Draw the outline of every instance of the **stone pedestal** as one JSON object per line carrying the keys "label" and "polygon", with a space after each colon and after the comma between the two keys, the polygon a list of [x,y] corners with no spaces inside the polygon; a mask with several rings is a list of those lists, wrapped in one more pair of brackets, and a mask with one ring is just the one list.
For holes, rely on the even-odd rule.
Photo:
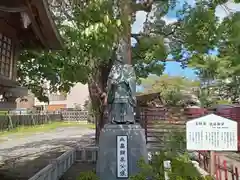
{"label": "stone pedestal", "polygon": [[124,125],[106,124],[100,134],[99,142],[99,146],[97,166],[97,174],[100,180],[110,180],[125,179],[129,178],[119,178],[117,174],[118,174],[117,169],[118,164],[117,155],[117,136],[127,136],[128,142],[127,146],[128,158],[128,175],[129,177],[139,172],[137,164],[140,158],[144,158],[147,163],[147,151],[145,135],[145,130],[141,128],[141,126],[137,124],[129,125]]}

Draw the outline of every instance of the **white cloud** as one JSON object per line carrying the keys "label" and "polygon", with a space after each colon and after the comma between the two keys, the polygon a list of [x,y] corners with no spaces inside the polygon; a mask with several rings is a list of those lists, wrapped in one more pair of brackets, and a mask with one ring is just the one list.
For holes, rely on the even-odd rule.
{"label": "white cloud", "polygon": [[166,23],[166,24],[170,24],[176,22],[177,20],[177,18],[172,18],[165,16],[162,18]]}
{"label": "white cloud", "polygon": [[[231,0],[229,1],[223,5],[219,6],[217,6],[215,14],[221,19],[222,19],[227,16],[232,12],[235,12],[240,11],[240,4],[236,4]],[[143,30],[143,23],[145,22],[147,13],[143,11],[140,11],[136,13],[136,20],[132,26],[132,33],[138,33]],[[169,24],[177,21],[177,18],[172,18],[165,16],[161,19],[165,20],[166,24]],[[189,4],[195,4],[192,1],[194,0],[187,0],[191,3]]]}
{"label": "white cloud", "polygon": [[215,14],[217,16],[221,19],[222,19],[227,16],[230,15],[231,12],[235,12],[240,11],[240,4],[237,4],[232,1],[232,0],[230,1],[229,1],[223,5],[219,6],[217,6]]}
{"label": "white cloud", "polygon": [[[146,19],[146,17],[147,13],[143,11],[140,11],[136,13],[136,20],[132,26],[132,33],[138,33],[143,30],[143,26]],[[162,19],[167,23],[165,24],[170,24],[177,21],[177,18],[170,18],[166,16],[165,15]]]}
{"label": "white cloud", "polygon": [[143,23],[145,22],[147,13],[143,11],[138,11],[136,14],[136,20],[132,26],[132,33],[139,33],[143,28]]}

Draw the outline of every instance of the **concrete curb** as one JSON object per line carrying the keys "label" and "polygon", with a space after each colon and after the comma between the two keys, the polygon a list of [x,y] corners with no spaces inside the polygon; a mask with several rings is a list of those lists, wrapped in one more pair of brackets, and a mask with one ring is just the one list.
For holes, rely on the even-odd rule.
{"label": "concrete curb", "polygon": [[60,156],[56,159],[52,161],[51,162],[51,163],[42,169],[33,176],[27,180],[58,180],[72,165],[76,160],[76,149],[71,149]]}
{"label": "concrete curb", "polygon": [[[28,179],[29,180],[59,180],[68,169],[76,162],[85,162],[87,163],[96,162],[97,158],[97,155],[98,147],[94,146],[91,146],[87,147],[78,147],[67,151],[60,156],[54,160],[51,161],[50,164],[45,167],[35,174],[35,175]],[[193,164],[197,169],[203,176],[209,175],[209,173],[208,173],[200,167],[198,162],[196,161],[192,161]],[[156,153],[158,149],[152,148],[148,148],[148,157],[150,161],[152,154]],[[195,154],[195,153],[192,154],[193,158]]]}

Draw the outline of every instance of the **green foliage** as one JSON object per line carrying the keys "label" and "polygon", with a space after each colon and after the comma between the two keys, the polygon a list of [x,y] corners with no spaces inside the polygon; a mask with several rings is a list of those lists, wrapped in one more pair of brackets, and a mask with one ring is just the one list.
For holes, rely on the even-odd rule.
{"label": "green foliage", "polygon": [[169,154],[162,152],[159,153],[154,155],[150,164],[147,164],[142,160],[139,161],[139,168],[141,169],[139,174],[135,175],[130,178],[132,180],[145,180],[149,178],[153,180],[164,180],[164,169],[163,162],[167,160],[171,160],[171,171],[167,170],[170,180],[175,180],[177,179],[182,180],[186,180],[186,179],[190,180],[201,179],[201,176],[197,170],[194,166],[189,160],[186,156],[182,156],[180,155],[176,156],[172,156],[172,154]]}
{"label": "green foliage", "polygon": [[[197,1],[196,6],[192,7],[185,3],[182,8],[177,14],[178,18],[177,22],[168,24],[161,18],[167,13],[176,5],[177,1],[165,1],[154,1],[153,9],[152,16],[148,15],[145,22],[143,31],[138,34],[133,34],[132,37],[136,40],[136,44],[132,49],[132,61],[138,78],[146,78],[151,74],[155,74],[159,76],[163,73],[167,59],[167,55],[171,53],[174,60],[182,62],[183,67],[188,65],[196,69],[201,81],[218,80],[230,79],[231,83],[222,83],[217,85],[221,91],[226,93],[217,96],[217,100],[225,100],[229,98],[234,102],[238,99],[240,80],[238,76],[240,72],[240,65],[239,61],[240,53],[239,49],[240,35],[240,12],[231,13],[225,18],[220,20],[216,15],[216,8],[220,5],[225,6],[226,0],[212,1]],[[21,52],[20,61],[18,64],[18,79],[21,84],[28,87],[40,100],[47,101],[46,90],[43,86],[45,80],[50,82],[50,87],[46,89],[52,92],[59,90],[66,92],[77,82],[85,83],[94,82],[98,83],[103,92],[110,67],[111,69],[115,43],[116,44],[120,38],[126,36],[126,26],[130,21],[124,21],[126,14],[122,13],[122,15],[115,17],[113,9],[120,11],[119,7],[114,1],[106,0],[100,0],[82,1],[76,4],[72,3],[62,7],[62,0],[57,0],[59,6],[50,6],[62,37],[65,45],[63,50],[55,52],[51,51],[38,53],[29,50]],[[181,98],[179,88],[166,91],[165,96],[175,103]],[[205,57],[209,50],[218,47],[220,53],[216,59],[211,57]],[[129,5],[134,9],[133,16],[136,10],[143,10],[150,11],[141,5],[137,5],[129,1]],[[208,87],[203,96],[212,96]],[[183,56],[186,51],[189,56]],[[163,64],[158,62],[163,60]],[[238,0],[234,1],[238,4]]]}
{"label": "green foliage", "polygon": [[0,111],[0,116],[4,116],[8,114],[8,111]]}
{"label": "green foliage", "polygon": [[178,152],[185,153],[186,151],[186,133],[184,132],[172,132],[172,134],[171,132],[167,138],[166,147],[165,147],[167,152],[171,152],[171,153],[176,155]]}
{"label": "green foliage", "polygon": [[[166,171],[167,171],[169,176],[170,180],[213,180],[213,178],[209,176],[203,177],[201,175],[191,162],[191,160],[189,156],[185,146],[186,142],[186,136],[185,132],[174,132],[170,134],[170,135],[166,140],[165,145],[165,149],[154,154],[149,164],[146,164],[144,160],[140,159],[138,163],[138,167],[140,168],[140,172],[129,179],[134,180],[145,180],[149,178],[152,180],[164,180],[164,171]],[[167,169],[164,170],[164,166],[163,162],[165,161],[169,161],[170,160],[171,162],[171,169],[165,170]]]}
{"label": "green foliage", "polygon": [[191,101],[191,94],[195,95],[195,89],[199,87],[200,83],[197,81],[193,81],[183,77],[175,76],[169,76],[165,74],[160,77],[154,76],[149,76],[148,78],[140,80],[142,81],[142,85],[145,93],[154,93],[159,92],[165,104],[165,105],[172,106],[180,106],[188,103],[188,101]]}
{"label": "green foliage", "polygon": [[75,180],[98,180],[99,179],[96,174],[97,173],[95,173],[92,171],[87,171],[89,172],[84,172],[80,173],[79,177]]}
{"label": "green foliage", "polygon": [[179,106],[184,104],[182,100],[183,99],[183,95],[181,91],[178,89],[174,90],[170,90],[166,92],[163,96],[164,96],[165,102],[167,106]]}
{"label": "green foliage", "polygon": [[[50,82],[50,86],[49,90],[52,92],[59,90],[63,90],[67,92],[77,82],[86,83],[93,80],[100,82],[106,81],[107,69],[111,69],[111,59],[114,49],[113,47],[120,37],[123,37],[128,22],[124,22],[125,15],[115,17],[113,9],[119,14],[119,6],[114,1],[106,0],[96,0],[76,2],[72,1],[68,5],[68,0],[64,3],[60,0],[56,0],[54,4],[49,6],[53,13],[55,21],[57,24],[65,45],[62,51],[52,52],[54,51],[37,53],[28,50],[21,53],[21,57],[18,66],[19,72],[18,74],[20,83],[32,90],[33,93],[42,100],[47,101],[45,94],[46,89],[42,88],[45,80]],[[167,50],[164,43],[164,36],[160,35],[152,37],[141,34],[134,37],[138,43],[133,48],[133,61],[137,76],[146,78],[151,73],[161,75],[164,69],[164,65],[158,63],[158,59],[165,59],[167,55]],[[167,13],[168,9],[174,7],[175,1],[156,2],[156,6],[162,6],[161,11],[161,16]],[[134,4],[129,1],[129,5],[134,6]],[[103,77],[101,72],[106,72]],[[108,67],[104,71],[103,67]],[[144,6],[138,6],[144,9]]]}
{"label": "green foliage", "polygon": [[199,92],[198,96],[199,100],[201,103],[201,107],[206,107],[204,108],[212,107],[215,103],[216,105],[216,99],[213,99],[213,96],[215,95],[208,93],[210,92],[205,92],[208,90],[202,89],[204,90],[199,90]]}
{"label": "green foliage", "polygon": [[225,100],[220,100],[216,102],[218,103],[217,104],[221,105],[222,103],[222,105],[231,104],[229,101]]}
{"label": "green foliage", "polygon": [[61,33],[64,43],[64,49],[60,51],[37,52],[29,50],[21,51],[20,60],[18,64],[18,79],[21,84],[28,87],[41,100],[47,100],[45,95],[46,89],[43,88],[44,81],[50,82],[49,92],[54,92],[58,90],[68,92],[75,83],[80,82],[84,84],[88,82],[96,72],[101,65],[107,65],[112,54],[113,49],[112,47],[119,37],[119,35],[122,31],[121,23],[120,19],[113,18],[112,5],[112,1],[105,0],[99,1],[95,1],[93,0],[81,7],[82,6],[67,7],[63,7],[60,9],[51,9],[55,14],[56,22],[58,22],[58,28]]}
{"label": "green foliage", "polygon": [[[203,106],[207,107],[217,103],[217,101],[222,100],[226,101],[230,99],[233,102],[239,100],[239,80],[238,76],[240,72],[239,59],[240,55],[239,51],[240,27],[239,12],[226,12],[226,17],[222,19],[216,18],[216,7],[221,8],[227,7],[226,0],[219,1],[201,1],[197,2],[195,8],[187,7],[182,13],[184,17],[179,26],[179,33],[177,37],[184,47],[184,52],[188,52],[189,56],[185,59],[184,63],[187,63],[190,67],[195,69],[202,83],[200,96]],[[208,51],[217,48],[218,48],[219,54],[214,56],[207,55]],[[182,48],[180,48],[174,54],[181,53]]]}
{"label": "green foliage", "polygon": [[154,76],[149,76],[148,78],[144,79],[142,79],[142,83],[140,84],[144,87],[144,91],[147,92],[151,93],[152,92],[160,92],[165,90],[174,89],[178,89],[185,90],[190,89],[196,87],[197,87],[201,84],[197,81],[195,81],[179,76],[170,76],[166,74],[165,74],[160,77]]}
{"label": "green foliage", "polygon": [[214,56],[200,55],[194,55],[189,62],[189,66],[194,68],[196,71],[196,73],[201,81],[201,87],[198,92],[198,96],[201,103],[203,107],[209,107],[215,104],[218,104],[219,101],[232,102],[236,101],[239,97],[240,92],[238,87],[239,87],[240,80],[238,77],[238,70],[237,65],[235,66],[231,65],[231,60],[229,59]]}
{"label": "green foliage", "polygon": [[216,34],[217,27],[216,26],[218,19],[215,15],[215,10],[209,7],[205,6],[206,2],[202,1],[197,3],[196,7],[190,9],[186,16],[185,15],[184,22],[182,27],[186,33],[190,33],[184,37],[184,46],[190,51],[196,51],[202,53],[207,53],[209,49],[213,49],[215,46],[218,40]]}
{"label": "green foliage", "polygon": [[147,78],[150,73],[153,74],[160,75],[164,72],[165,65],[159,63],[159,59],[166,59],[167,55],[167,51],[165,46],[164,45],[164,41],[162,37],[152,37],[154,38],[148,37],[139,37],[138,42],[132,49],[132,61],[134,65],[137,77],[140,78]]}

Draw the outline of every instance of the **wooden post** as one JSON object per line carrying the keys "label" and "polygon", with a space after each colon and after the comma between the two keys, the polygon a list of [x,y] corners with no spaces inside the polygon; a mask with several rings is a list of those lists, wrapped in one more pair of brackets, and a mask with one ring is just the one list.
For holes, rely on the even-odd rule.
{"label": "wooden post", "polygon": [[11,115],[8,114],[7,116],[9,121],[8,126],[9,129],[13,129],[13,125]]}
{"label": "wooden post", "polygon": [[[218,170],[219,171],[215,172],[219,174],[219,180],[222,180],[222,170],[221,169],[223,168],[219,167],[218,166]],[[217,160],[217,164],[220,165],[221,165],[220,157],[218,156]]]}
{"label": "wooden post", "polygon": [[31,114],[31,117],[33,124],[34,127],[36,125],[35,120],[33,114]]}
{"label": "wooden post", "polygon": [[215,164],[216,166],[215,161],[215,152],[214,151],[210,151],[210,175],[214,177],[215,173]]}
{"label": "wooden post", "polygon": [[225,179],[223,180],[227,180],[228,178],[227,164],[226,160],[223,161],[224,173],[224,177]]}
{"label": "wooden post", "polygon": [[236,180],[235,179],[234,167],[235,166],[231,165],[231,170],[232,180]]}
{"label": "wooden post", "polygon": [[235,170],[236,180],[240,179],[239,178],[238,169],[239,168],[235,167]]}

